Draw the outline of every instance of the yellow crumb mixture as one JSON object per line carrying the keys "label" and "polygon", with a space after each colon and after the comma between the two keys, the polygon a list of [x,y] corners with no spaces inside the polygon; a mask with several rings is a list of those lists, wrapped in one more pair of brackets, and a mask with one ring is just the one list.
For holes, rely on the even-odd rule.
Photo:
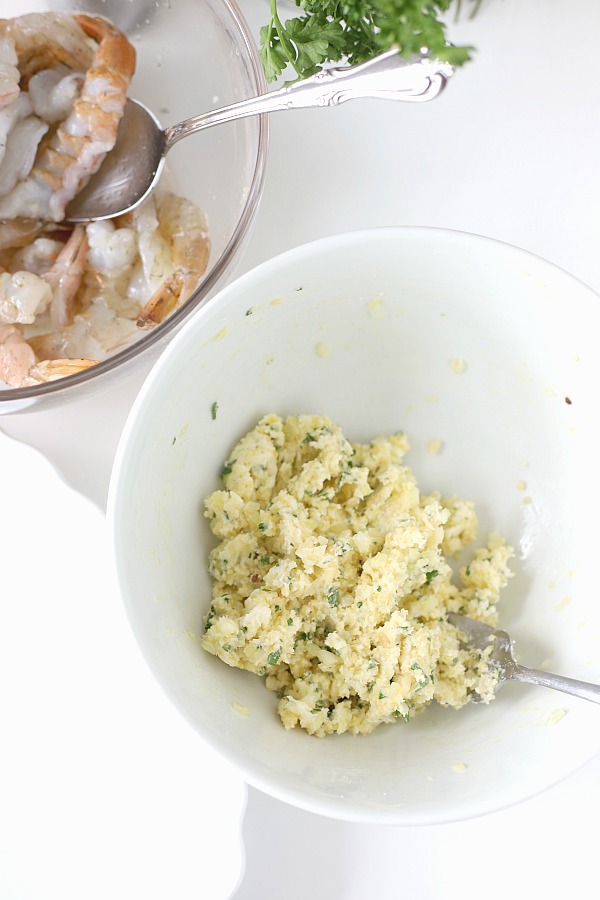
{"label": "yellow crumb mixture", "polygon": [[433,493],[421,496],[412,472],[403,461],[410,444],[403,434],[376,438],[367,444],[350,443],[335,424],[324,416],[305,415],[283,418],[270,413],[234,447],[222,473],[224,489],[216,491],[205,500],[205,513],[220,544],[210,552],[209,570],[214,580],[213,597],[201,645],[226,663],[266,677],[266,686],[279,695],[278,711],[285,728],[299,726],[318,736],[337,732],[370,733],[378,724],[408,719],[435,700],[444,706],[462,707],[474,690],[485,699],[492,699],[497,678],[483,656],[461,649],[458,630],[447,622],[447,612],[459,612],[495,626],[499,593],[511,574],[506,564],[513,550],[496,534],[459,570],[460,587],[453,583],[448,561],[476,538],[477,521],[472,502]]}

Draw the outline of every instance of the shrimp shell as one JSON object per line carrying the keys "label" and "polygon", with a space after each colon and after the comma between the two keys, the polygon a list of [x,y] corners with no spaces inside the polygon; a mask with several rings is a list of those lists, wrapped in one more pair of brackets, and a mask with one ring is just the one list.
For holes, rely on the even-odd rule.
{"label": "shrimp shell", "polygon": [[68,359],[61,359],[43,360],[32,365],[18,386],[25,387],[53,381],[75,374],[97,364],[96,360],[84,358],[70,358]]}

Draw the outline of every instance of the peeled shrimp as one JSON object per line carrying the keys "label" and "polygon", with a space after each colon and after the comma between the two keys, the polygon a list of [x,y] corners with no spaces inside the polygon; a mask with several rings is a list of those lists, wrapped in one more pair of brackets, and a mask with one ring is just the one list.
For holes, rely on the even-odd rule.
{"label": "peeled shrimp", "polygon": [[30,78],[40,70],[51,68],[62,62],[72,70],[85,71],[91,66],[94,56],[94,45],[71,15],[61,13],[48,12],[27,14],[10,19],[0,19],[0,36],[11,40],[16,51],[21,79],[21,88],[26,89]]}
{"label": "peeled shrimp", "polygon": [[23,271],[18,271],[14,273],[4,272],[0,275],[0,324],[30,324],[49,307],[52,300],[52,289],[44,280],[34,273]]}
{"label": "peeled shrimp", "polygon": [[32,114],[32,109],[31,102],[27,93],[20,93],[12,103],[4,108],[0,108],[0,164],[3,160],[6,152],[8,138],[11,131],[18,122]]}
{"label": "peeled shrimp", "polygon": [[[58,331],[71,321],[72,307],[84,273],[87,249],[87,241],[84,226],[78,225],[69,238],[47,269],[43,262],[39,267],[41,274],[30,271],[3,272],[0,276],[0,323],[11,324],[31,324],[49,309],[51,325]],[[24,257],[22,252],[13,259],[13,263]],[[51,242],[52,249],[56,248],[58,242]]]}
{"label": "peeled shrimp", "polygon": [[80,92],[84,81],[84,74],[80,72],[74,72],[65,66],[60,65],[53,68],[43,70],[35,74],[29,82],[28,95],[35,114],[49,124],[61,122],[69,115]]}
{"label": "peeled shrimp", "polygon": [[0,220],[0,252],[19,247],[24,247],[34,240],[43,230],[43,223],[38,220],[30,218],[19,218],[10,220]]}
{"label": "peeled shrimp", "polygon": [[13,387],[19,386],[31,367],[35,364],[36,360],[34,352],[24,338],[19,328],[14,325],[0,325],[0,381]]}
{"label": "peeled shrimp", "polygon": [[28,116],[14,125],[6,141],[4,158],[0,170],[0,196],[7,194],[14,189],[20,181],[28,176],[34,163],[40,141],[48,130],[48,125],[35,116]]}
{"label": "peeled shrimp", "polygon": [[14,40],[8,36],[0,34],[0,109],[7,107],[16,101],[20,91],[19,83],[20,79],[20,73],[18,67],[18,58],[16,53]]}
{"label": "peeled shrimp", "polygon": [[64,247],[64,242],[42,235],[26,245],[3,256],[8,263],[10,258],[10,271],[24,270],[41,276],[48,272]]}
{"label": "peeled shrimp", "polygon": [[0,197],[10,193],[18,183],[28,176],[35,162],[40,142],[52,123],[64,120],[68,116],[81,89],[83,74],[73,72],[63,65],[52,69],[39,71],[30,79],[28,92],[22,92],[14,103],[4,110],[0,110],[0,133],[2,137],[0,151]]}
{"label": "peeled shrimp", "polygon": [[[85,74],[81,92],[68,116],[46,142],[42,142],[35,163],[28,176],[17,184],[10,192],[0,199],[0,217],[11,218],[22,216],[46,218],[57,222],[64,218],[65,208],[99,167],[105,156],[114,146],[119,122],[125,105],[127,89],[135,67],[135,50],[124,35],[106,19],[80,14],[68,18],[81,32],[94,38],[97,42],[96,52]],[[67,61],[57,56],[54,62]],[[21,20],[31,18],[25,15]]]}
{"label": "peeled shrimp", "polygon": [[60,359],[47,359],[37,362],[34,350],[25,340],[19,328],[14,325],[0,325],[0,381],[12,387],[24,387],[52,381],[84,370],[96,364],[96,360],[84,358]]}
{"label": "peeled shrimp", "polygon": [[206,217],[202,211],[190,201],[182,197],[168,193],[159,202],[158,209],[161,232],[171,246],[171,258],[174,271],[153,294],[138,315],[137,322],[138,327],[159,323],[185,302],[196,288],[207,266],[210,249],[210,243],[208,238]]}

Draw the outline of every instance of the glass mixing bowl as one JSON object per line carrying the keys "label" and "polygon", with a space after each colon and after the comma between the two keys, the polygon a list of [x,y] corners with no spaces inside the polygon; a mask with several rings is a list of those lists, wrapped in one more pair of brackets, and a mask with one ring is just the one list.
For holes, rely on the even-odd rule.
{"label": "glass mixing bowl", "polygon": [[[255,42],[235,1],[226,0],[57,0],[4,0],[1,16],[10,17],[37,11],[80,11],[107,16],[126,33],[137,52],[136,71],[128,95],[143,102],[156,114],[164,127],[207,110],[230,104],[267,90]],[[177,191],[199,205],[207,215],[211,248],[209,264],[198,288],[181,308],[130,346],[85,371],[62,379],[30,387],[0,390],[0,414],[46,409],[115,385],[136,367],[148,369],[170,338],[195,309],[206,302],[230,274],[249,233],[263,189],[268,142],[268,123],[266,115],[228,123],[182,141],[168,153],[167,173]]]}

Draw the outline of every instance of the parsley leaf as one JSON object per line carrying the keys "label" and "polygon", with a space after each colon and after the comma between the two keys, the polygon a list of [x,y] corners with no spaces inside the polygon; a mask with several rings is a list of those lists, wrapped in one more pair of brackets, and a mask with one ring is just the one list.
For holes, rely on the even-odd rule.
{"label": "parsley leaf", "polygon": [[[277,0],[270,0],[270,23],[260,29],[260,54],[267,81],[275,81],[289,65],[294,70],[296,78],[304,78],[316,73],[326,64],[344,60],[351,65],[361,63],[397,45],[403,56],[408,58],[424,53],[458,67],[470,59],[472,47],[466,46],[454,46],[448,42],[443,16],[454,2],[458,15],[462,0],[295,0],[299,11],[295,17],[283,22],[279,19]],[[482,0],[470,0],[474,7],[472,15],[476,13]]]}

